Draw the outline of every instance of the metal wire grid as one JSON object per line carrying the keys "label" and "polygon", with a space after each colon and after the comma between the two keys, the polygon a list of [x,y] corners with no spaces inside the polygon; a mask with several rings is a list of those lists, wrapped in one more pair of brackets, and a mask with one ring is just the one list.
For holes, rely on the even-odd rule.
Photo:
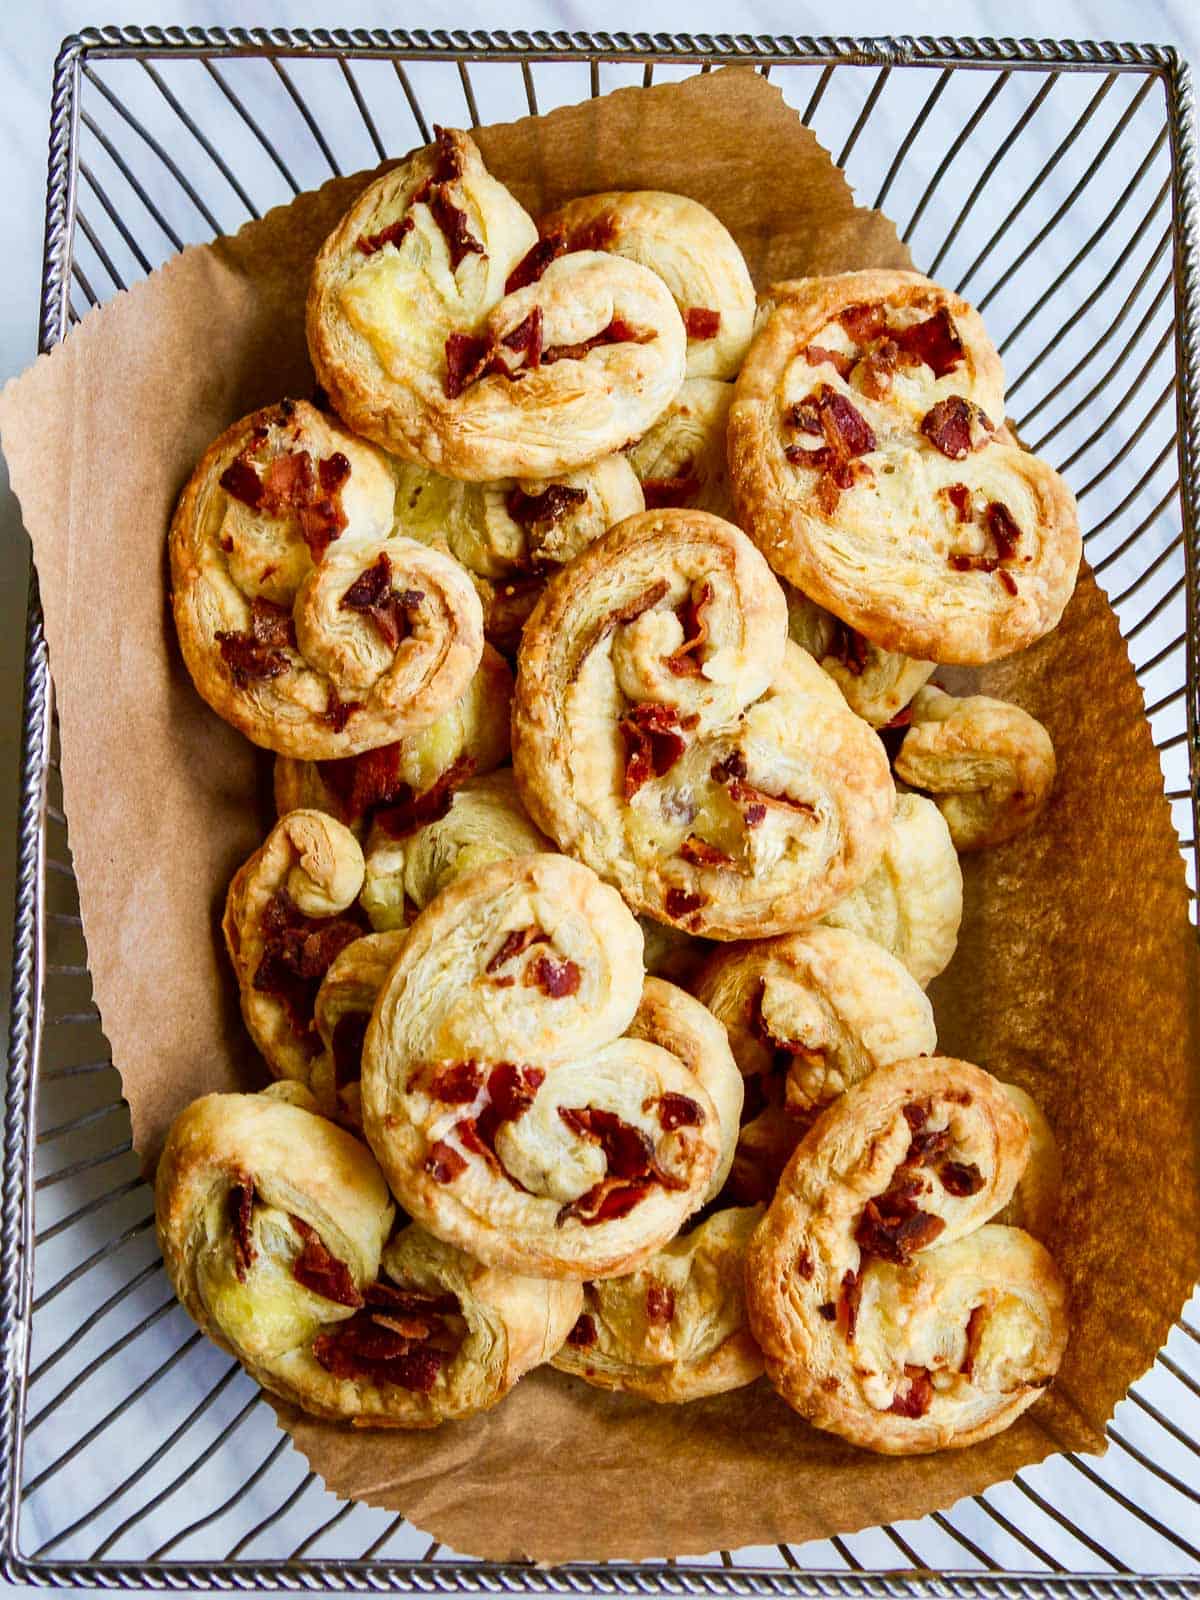
{"label": "metal wire grid", "polygon": [[[1143,689],[1194,890],[1197,642],[1194,602],[1200,435],[1195,159],[1188,74],[1170,51],[1152,47],[993,41],[104,29],[65,43],[54,77],[41,347],[50,348],[85,313],[189,243],[228,230],[338,171],[353,171],[427,139],[432,121],[476,123],[743,60],[774,78],[868,203],[887,206],[920,263],[982,306],[1007,360],[1011,409],[1027,441],[1070,475],[1081,500],[1088,557],[1116,607]],[[721,1552],[699,1561],[538,1569],[467,1562],[390,1514],[336,1501],[305,1468],[247,1377],[198,1334],[173,1299],[154,1248],[151,1193],[138,1177],[126,1111],[92,999],[62,806],[45,647],[35,581],[30,603],[11,1046],[0,1235],[0,1517],[7,1576],[41,1584],[261,1587],[865,1594],[928,1592],[939,1572],[961,1593],[1200,1593],[1200,1308],[1194,1300],[1151,1370],[1117,1411],[1104,1460],[1059,1457],[942,1515],[805,1546]]]}

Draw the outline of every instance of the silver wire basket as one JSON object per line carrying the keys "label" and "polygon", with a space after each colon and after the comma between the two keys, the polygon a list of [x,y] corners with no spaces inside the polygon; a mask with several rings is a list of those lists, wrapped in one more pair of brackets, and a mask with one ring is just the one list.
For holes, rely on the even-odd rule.
{"label": "silver wire basket", "polygon": [[[338,171],[354,171],[428,140],[432,123],[491,122],[607,91],[741,62],[769,75],[845,170],[860,199],[895,216],[920,265],[982,306],[1008,364],[1010,409],[1026,441],[1066,473],[1079,493],[1088,557],[1117,610],[1141,682],[1194,894],[1200,616],[1200,266],[1193,111],[1187,68],[1165,47],[1041,41],[416,32],[98,29],[64,42],[53,80],[40,346],[50,349],[81,316],[190,242],[211,238]],[[1200,1595],[1200,1312],[1195,1301],[1115,1415],[1104,1459],[1059,1456],[939,1515],[808,1545],[715,1552],[702,1560],[541,1568],[470,1562],[391,1514],[333,1498],[290,1446],[252,1382],[194,1329],[169,1290],[154,1243],[152,1201],[131,1148],[128,1116],[91,994],[61,796],[49,672],[35,578],[29,606],[10,1051],[0,1222],[0,1544],[9,1579],[45,1585],[686,1594]]]}

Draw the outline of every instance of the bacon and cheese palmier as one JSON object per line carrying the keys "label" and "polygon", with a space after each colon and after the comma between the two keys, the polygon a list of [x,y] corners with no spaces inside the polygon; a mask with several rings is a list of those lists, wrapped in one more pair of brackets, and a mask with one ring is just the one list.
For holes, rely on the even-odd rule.
{"label": "bacon and cheese palmier", "polygon": [[738,381],[729,427],[730,465],[738,518],[779,573],[874,644],[923,661],[982,663],[1017,651],[1055,627],[1072,593],[1082,549],[1074,498],[1056,471],[1015,445],[1004,431],[1004,377],[1000,360],[977,313],[963,300],[913,272],[865,271],[776,285]]}
{"label": "bacon and cheese palmier", "polygon": [[969,1063],[937,1057],[894,1063],[854,1086],[816,1122],[788,1165],[774,1200],[747,1249],[746,1287],[751,1328],[762,1349],[769,1379],[787,1402],[809,1421],[863,1447],[887,1454],[913,1454],[972,1444],[1006,1428],[1041,1396],[1060,1365],[1068,1334],[1065,1285],[1050,1255],[1029,1233],[990,1221],[1009,1202],[1028,1159],[1029,1133],[1023,1114],[994,1079]]}
{"label": "bacon and cheese palmier", "polygon": [[732,384],[709,378],[688,378],[661,416],[644,435],[624,452],[639,480],[647,509],[682,506],[708,511],[727,520],[734,520],[726,451],[726,428],[734,391]]}
{"label": "bacon and cheese palmier", "polygon": [[724,225],[702,204],[685,196],[659,191],[605,192],[571,200],[539,219],[543,250],[599,250],[619,255],[653,270],[667,284],[687,330],[687,378],[729,379],[736,375],[750,343],[756,304],[754,287],[740,249]]}
{"label": "bacon and cheese palmier", "polygon": [[903,723],[910,701],[936,670],[936,663],[920,661],[896,652],[884,650],[785,582],[790,637],[809,653],[836,682],[851,709],[877,729]]}
{"label": "bacon and cheese palmier", "polygon": [[307,305],[307,335],[312,364],[338,412],[353,428],[395,454],[447,475],[473,481],[550,478],[610,454],[646,429],[668,403],[684,378],[686,336],[682,319],[663,280],[647,268],[618,256],[582,249],[546,262],[532,221],[503,186],[489,174],[468,134],[440,128],[434,142],[368,186],[321,248],[315,264]]}
{"label": "bacon and cheese palmier", "polygon": [[482,608],[466,574],[447,556],[393,535],[393,475],[377,451],[305,402],[284,401],[233,424],[206,452],[180,498],[169,539],[175,621],[185,662],[200,694],[215,711],[260,746],[301,759],[330,759],[369,750],[430,726],[464,694],[481,658]]}
{"label": "bacon and cheese palmier", "polygon": [[543,831],[618,887],[636,910],[692,933],[724,940],[781,932],[817,917],[864,881],[880,857],[893,810],[894,790],[883,745],[865,723],[849,711],[833,681],[787,638],[784,596],[761,556],[740,530],[704,512],[670,509],[631,518],[597,541],[552,580],[525,630],[519,655],[513,726],[514,771],[527,810]]}
{"label": "bacon and cheese palmier", "polygon": [[671,1238],[703,1201],[723,1149],[718,1109],[698,1077],[671,1050],[628,1033],[644,993],[640,931],[619,896],[584,866],[559,855],[533,855],[492,864],[449,885],[414,922],[375,1006],[363,1049],[361,1090],[364,1131],[402,1205],[417,1221],[488,1263],[549,1277],[587,1280],[627,1273]]}

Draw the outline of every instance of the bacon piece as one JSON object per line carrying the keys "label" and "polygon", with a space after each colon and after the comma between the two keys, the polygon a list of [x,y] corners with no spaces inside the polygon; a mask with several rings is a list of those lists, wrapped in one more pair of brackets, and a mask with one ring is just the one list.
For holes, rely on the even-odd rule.
{"label": "bacon piece", "polygon": [[707,896],[700,892],[693,893],[677,888],[667,888],[665,899],[665,911],[668,916],[677,919],[681,919],[699,910],[707,901]]}
{"label": "bacon piece", "polygon": [[580,1315],[567,1337],[567,1344],[577,1348],[589,1348],[597,1342],[598,1336],[594,1319],[586,1313]]}
{"label": "bacon piece", "polygon": [[1012,574],[1006,570],[1001,568],[997,570],[997,576],[1002,585],[1010,595],[1015,597],[1018,592],[1018,587]]}
{"label": "bacon piece", "polygon": [[498,971],[511,960],[536,943],[548,942],[548,936],[541,930],[533,926],[509,930],[500,946],[485,966],[485,973],[491,975]]}
{"label": "bacon piece", "polygon": [[586,641],[577,658],[572,673],[571,682],[576,678],[589,653],[618,626],[631,622],[654,607],[667,593],[669,585],[666,579],[657,579],[639,595],[622,607],[618,608],[594,626],[592,636]]}
{"label": "bacon piece", "polygon": [[730,797],[740,810],[746,827],[752,829],[760,825],[765,818],[768,808],[773,806],[809,816],[815,815],[815,808],[811,803],[793,799],[785,794],[773,795],[741,780],[732,780],[727,788]]}
{"label": "bacon piece", "polygon": [[566,239],[561,234],[553,233],[538,240],[512,270],[505,281],[504,292],[509,294],[540,280],[549,264],[566,251]]}
{"label": "bacon piece", "polygon": [[902,1109],[902,1113],[912,1133],[916,1134],[924,1127],[930,1113],[930,1105],[917,1102],[906,1103]]}
{"label": "bacon piece", "polygon": [[456,398],[481,375],[487,366],[492,353],[491,343],[485,338],[453,331],[446,339],[444,348],[446,364],[445,390],[448,398]]}
{"label": "bacon piece", "polygon": [[554,527],[575,510],[587,502],[588,495],[585,489],[564,484],[553,483],[536,495],[529,495],[516,486],[506,495],[505,508],[510,519],[525,529]]}
{"label": "bacon piece", "polygon": [[543,321],[541,308],[535,306],[522,321],[500,340],[502,347],[524,357],[525,369],[535,368],[541,364]]}
{"label": "bacon piece", "polygon": [[339,609],[359,612],[370,620],[386,648],[395,650],[408,631],[408,613],[424,599],[423,592],[412,590],[399,592],[392,589],[392,570],[391,561],[385,550],[347,589],[339,602]]}
{"label": "bacon piece", "polygon": [[450,1357],[448,1352],[423,1341],[414,1340],[388,1326],[389,1318],[380,1318],[364,1310],[330,1331],[317,1335],[312,1347],[314,1359],[335,1377],[403,1388],[412,1392],[427,1394],[434,1388],[440,1371]]}
{"label": "bacon piece", "polygon": [[602,212],[589,222],[575,229],[569,237],[568,247],[571,252],[582,250],[597,251],[605,251],[616,235],[616,220],[612,212]]}
{"label": "bacon piece", "polygon": [[847,380],[857,363],[859,358],[851,353],[836,351],[817,344],[806,345],[803,351],[807,364],[814,367],[826,364],[832,365],[843,380]]}
{"label": "bacon piece", "polygon": [[945,307],[940,307],[934,315],[923,321],[898,330],[891,330],[891,335],[902,354],[929,366],[936,378],[940,378],[956,368],[964,360],[964,348],[955,323]]}
{"label": "bacon piece", "polygon": [[985,524],[994,542],[1001,561],[1010,560],[1015,553],[1021,537],[1021,531],[1007,507],[1001,502],[993,501],[988,503],[985,513]]}
{"label": "bacon piece", "polygon": [[581,981],[581,973],[577,964],[568,959],[558,962],[545,955],[539,955],[526,966],[524,981],[525,986],[538,987],[547,997],[556,999],[571,996],[578,991]]}
{"label": "bacon piece", "polygon": [[331,1042],[331,1052],[333,1061],[335,1085],[338,1091],[360,1080],[362,1051],[369,1019],[369,1012],[347,1012],[340,1017],[333,1031]]}
{"label": "bacon piece", "polygon": [[284,651],[297,648],[291,612],[257,596],[251,603],[250,627],[245,631],[219,631],[214,635],[236,687],[245,688],[252,681],[272,680],[290,669],[291,663]]}
{"label": "bacon piece", "polygon": [[667,659],[666,665],[674,676],[702,676],[700,656],[708,639],[708,624],[704,614],[713,597],[712,585],[706,579],[700,586],[699,598],[690,593],[676,612],[685,637],[679,648]]}
{"label": "bacon piece", "polygon": [[886,312],[882,302],[868,303],[856,303],[845,308],[839,315],[837,319],[852,339],[863,345],[887,332]]}
{"label": "bacon piece", "polygon": [[899,348],[893,339],[885,338],[863,359],[860,377],[862,391],[869,399],[884,400],[891,392],[899,354]]}
{"label": "bacon piece", "polygon": [[262,498],[262,482],[244,452],[236,457],[219,477],[219,485],[229,494],[255,510],[259,508]]}
{"label": "bacon piece", "polygon": [[735,779],[741,780],[746,778],[748,771],[744,755],[741,751],[735,749],[722,759],[714,763],[709,773],[714,781],[725,785]]}
{"label": "bacon piece", "polygon": [[817,391],[817,403],[823,429],[828,445],[838,459],[843,461],[864,455],[877,448],[876,436],[867,421],[846,397],[825,384]]}
{"label": "bacon piece", "polygon": [[869,661],[869,641],[861,634],[835,617],[829,653],[854,676],[861,676]]}
{"label": "bacon piece", "polygon": [[836,1315],[846,1341],[850,1342],[854,1339],[862,1288],[862,1276],[848,1269],[843,1275]]}
{"label": "bacon piece", "polygon": [[864,1256],[871,1255],[900,1266],[908,1266],[914,1253],[932,1243],[943,1231],[945,1224],[941,1218],[921,1211],[915,1203],[912,1184],[894,1181],[889,1191],[867,1202],[853,1236]]}
{"label": "bacon piece", "polygon": [[719,311],[707,308],[689,308],[684,312],[683,319],[688,338],[700,341],[706,341],[717,337],[720,329],[721,316]]}
{"label": "bacon piece", "polygon": [[363,1290],[366,1306],[373,1308],[426,1317],[460,1313],[461,1308],[458,1298],[450,1292],[436,1294],[411,1287],[399,1286],[380,1279]]}
{"label": "bacon piece", "polygon": [[952,395],[934,405],[921,421],[921,431],[940,452],[949,459],[960,460],[989,442],[994,426],[979,406],[961,396]]}
{"label": "bacon piece", "polygon": [[960,1368],[961,1373],[970,1381],[973,1376],[974,1368],[982,1341],[982,1337],[986,1320],[986,1311],[984,1305],[977,1305],[970,1311],[965,1332],[966,1349],[963,1362]]}
{"label": "bacon piece", "polygon": [[310,1035],[316,994],[328,968],[339,953],[363,934],[363,928],[346,916],[314,919],[300,912],[285,890],[279,890],[268,904],[261,919],[263,951],[253,979],[253,989],[281,1001],[294,1032],[302,1037]]}
{"label": "bacon piece", "polygon": [[728,867],[733,865],[733,859],[725,852],[695,834],[689,834],[683,841],[679,850],[680,857],[691,864],[699,866]]}
{"label": "bacon piece", "polygon": [[893,1414],[912,1419],[920,1418],[928,1412],[933,1396],[933,1387],[929,1371],[923,1367],[905,1365],[905,1388],[897,1390],[889,1410]]}
{"label": "bacon piece", "polygon": [[626,745],[626,765],[624,779],[624,797],[629,802],[650,778],[664,776],[682,756],[688,745],[682,733],[697,725],[695,716],[681,717],[676,707],[646,701],[633,706],[617,725]]}
{"label": "bacon piece", "polygon": [[481,1152],[491,1155],[511,1182],[516,1182],[499,1161],[495,1151],[495,1140],[500,1127],[505,1123],[518,1120],[530,1107],[545,1077],[543,1069],[530,1066],[519,1066],[510,1062],[500,1062],[491,1069],[487,1083],[487,1103],[475,1119],[457,1127],[461,1137],[468,1128]]}
{"label": "bacon piece", "polygon": [[938,1169],[939,1178],[947,1192],[956,1197],[965,1197],[972,1196],[983,1188],[985,1180],[978,1166],[972,1163],[962,1163],[949,1161],[942,1164]]}
{"label": "bacon piece", "polygon": [[474,1060],[464,1060],[443,1068],[436,1073],[429,1089],[431,1097],[448,1104],[469,1104],[475,1099],[480,1087],[481,1075],[478,1065]]}
{"label": "bacon piece", "polygon": [[823,433],[820,411],[815,400],[811,396],[790,406],[785,412],[783,418],[784,424],[795,428],[808,435],[819,436]]}
{"label": "bacon piece", "polygon": [[444,185],[440,183],[434,186],[428,203],[433,216],[445,238],[449,249],[452,273],[456,270],[467,254],[487,255],[483,245],[472,233],[466,212],[455,204]]}
{"label": "bacon piece", "polygon": [[309,451],[283,451],[268,464],[260,479],[250,460],[267,436],[265,430],[257,430],[248,445],[223,474],[219,483],[231,494],[262,514],[276,517],[293,511],[315,562],[321,559],[330,543],[340,536],[347,523],[339,493],[350,473],[350,463],[343,453],[337,452],[315,465]]}
{"label": "bacon piece", "polygon": [[559,1106],[558,1116],[574,1134],[599,1142],[606,1159],[608,1176],[627,1179],[645,1177],[654,1171],[654,1146],[647,1135],[612,1112],[593,1107],[575,1108]]}
{"label": "bacon piece", "polygon": [[462,151],[452,136],[452,131],[434,123],[436,153],[434,175],[435,180],[439,182],[450,182],[463,176],[463,162]]}
{"label": "bacon piece", "polygon": [[647,1322],[668,1324],[672,1321],[675,1311],[675,1296],[673,1290],[668,1286],[653,1283],[647,1287],[645,1301]]}
{"label": "bacon piece", "polygon": [[547,347],[542,354],[542,362],[547,365],[566,359],[577,360],[582,359],[594,349],[620,343],[646,344],[654,341],[657,336],[654,330],[638,330],[623,319],[614,317],[605,328],[587,340],[576,344]]}
{"label": "bacon piece", "polygon": [[343,731],[352,715],[363,708],[363,701],[342,701],[335,687],[331,683],[328,688],[326,708],[321,715],[321,720],[327,723],[333,731],[339,733]]}
{"label": "bacon piece", "polygon": [[245,1282],[249,1268],[256,1258],[257,1253],[252,1232],[253,1205],[255,1194],[252,1179],[240,1173],[230,1187],[228,1199],[228,1216],[232,1239],[235,1274],[239,1282]]}
{"label": "bacon piece", "polygon": [[948,1149],[952,1142],[952,1135],[949,1128],[939,1130],[914,1134],[907,1154],[902,1165],[906,1167],[918,1167],[930,1165]]}
{"label": "bacon piece", "polygon": [[962,572],[969,571],[981,571],[987,573],[995,572],[1000,566],[999,558],[985,555],[976,555],[960,553],[952,553],[949,558],[949,564],[953,570]]}
{"label": "bacon piece", "polygon": [[291,1214],[291,1221],[302,1239],[302,1248],[292,1267],[292,1274],[295,1280],[310,1291],[341,1306],[359,1309],[364,1305],[364,1300],[346,1263],[333,1255],[321,1239],[316,1230],[296,1215]]}
{"label": "bacon piece", "polygon": [[700,1104],[689,1096],[674,1092],[667,1092],[658,1099],[658,1119],[664,1131],[671,1132],[682,1126],[696,1126],[703,1125],[705,1118],[704,1110]]}
{"label": "bacon piece", "polygon": [[357,821],[380,804],[412,793],[409,786],[400,776],[400,764],[403,754],[403,741],[398,741],[360,755],[321,761],[317,764],[321,781],[335,798],[343,818],[351,822]]}
{"label": "bacon piece", "polygon": [[824,1302],[817,1307],[818,1313],[825,1321],[834,1321],[837,1317],[837,1305],[833,1302]]}
{"label": "bacon piece", "polygon": [[430,1144],[424,1163],[424,1169],[437,1183],[448,1184],[456,1178],[466,1169],[467,1163],[465,1158],[451,1146],[440,1140]]}
{"label": "bacon piece", "polygon": [[373,234],[361,234],[356,241],[356,247],[363,255],[370,256],[390,244],[398,248],[406,234],[412,230],[414,225],[412,217],[406,214]]}
{"label": "bacon piece", "polygon": [[573,1201],[561,1207],[556,1217],[556,1226],[561,1227],[571,1218],[580,1221],[583,1226],[593,1226],[627,1216],[653,1187],[652,1179],[627,1181],[607,1177]]}
{"label": "bacon piece", "polygon": [[956,483],[946,487],[939,492],[944,494],[955,512],[956,518],[959,523],[966,523],[972,520],[972,497],[970,489],[964,484]]}
{"label": "bacon piece", "polygon": [[646,510],[688,505],[700,490],[699,480],[687,470],[679,475],[665,478],[654,478],[643,480],[641,484]]}
{"label": "bacon piece", "polygon": [[435,781],[430,787],[417,795],[411,795],[393,805],[387,805],[376,811],[374,819],[389,837],[395,839],[406,837],[421,828],[446,816],[451,808],[455,792],[475,770],[475,759],[463,753]]}

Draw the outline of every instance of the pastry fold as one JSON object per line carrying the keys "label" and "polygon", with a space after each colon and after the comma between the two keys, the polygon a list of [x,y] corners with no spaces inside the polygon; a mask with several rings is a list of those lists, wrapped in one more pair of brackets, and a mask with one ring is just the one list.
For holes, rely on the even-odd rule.
{"label": "pastry fold", "polygon": [[765,562],[740,530],[704,512],[673,509],[633,516],[592,545],[551,580],[525,631],[519,655],[513,723],[514,772],[527,809],[543,832],[617,886],[633,908],[685,931],[723,940],[780,932],[817,917],[865,880],[882,852],[894,805],[894,790],[883,746],[815,663],[787,640],[785,599]]}
{"label": "pastry fold", "polygon": [[647,510],[678,506],[704,510],[730,521],[735,521],[727,462],[726,435],[728,417],[734,394],[733,384],[713,378],[689,377],[656,422],[636,441],[626,448],[626,456],[640,483]]}
{"label": "pastry fold", "polygon": [[878,729],[903,720],[904,713],[915,694],[937,669],[934,662],[916,660],[908,656],[879,647],[785,581],[790,637],[815,658],[836,682],[851,709]]}
{"label": "pastry fold", "polygon": [[1059,1367],[1068,1332],[1065,1287],[1051,1256],[1029,1234],[989,1221],[1009,1202],[1028,1159],[1029,1133],[1025,1118],[1001,1085],[973,1064],[932,1056],[892,1064],[852,1088],[819,1118],[789,1163],[772,1204],[749,1245],[746,1278],[750,1325],[764,1353],[768,1377],[787,1402],[811,1422],[868,1449],[890,1454],[920,1453],[978,1442],[1006,1428],[1041,1395]]}

